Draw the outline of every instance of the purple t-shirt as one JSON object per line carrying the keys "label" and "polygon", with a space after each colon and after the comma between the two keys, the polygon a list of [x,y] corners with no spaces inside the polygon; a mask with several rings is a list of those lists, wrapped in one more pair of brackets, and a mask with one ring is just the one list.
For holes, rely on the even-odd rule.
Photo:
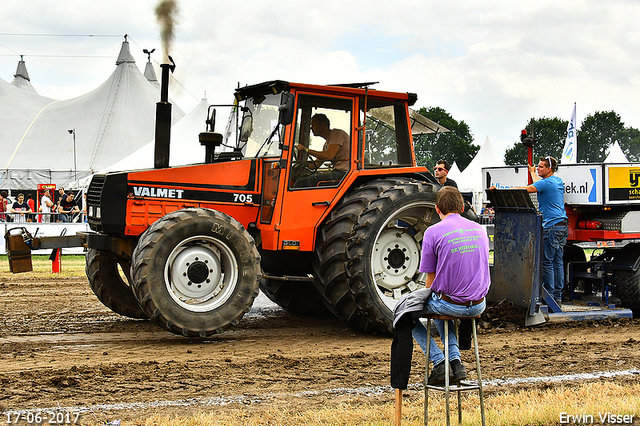
{"label": "purple t-shirt", "polygon": [[423,239],[421,264],[419,270],[426,273],[432,272],[436,273],[434,281],[431,287],[434,292],[443,293],[450,296],[452,300],[462,303],[479,300],[487,294],[490,284],[489,261],[489,242],[486,231],[478,224],[462,217],[458,214],[453,214],[446,217],[441,221],[427,228]]}

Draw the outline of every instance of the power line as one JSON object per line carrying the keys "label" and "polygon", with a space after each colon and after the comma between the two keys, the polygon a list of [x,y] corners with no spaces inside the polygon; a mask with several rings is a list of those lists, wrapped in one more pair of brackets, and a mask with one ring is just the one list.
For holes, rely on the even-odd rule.
{"label": "power line", "polygon": [[[39,37],[80,37],[113,38],[117,37],[120,38],[124,35],[106,34],[58,34],[36,33],[0,33],[0,36],[17,36],[24,37],[22,36]],[[79,55],[56,55],[34,54],[21,54],[1,43],[0,46],[12,52],[19,56],[39,57],[58,58],[110,58],[110,56],[101,56]],[[13,55],[0,55],[1,56],[15,56]],[[127,37],[126,33],[123,37]]]}
{"label": "power line", "polygon": [[[19,53],[12,49],[2,44],[0,44],[0,47],[2,47],[8,50],[13,52],[17,55],[19,55]],[[4,56],[15,56],[13,55],[1,55]]]}
{"label": "power line", "polygon": [[[14,53],[15,54],[0,54],[0,57],[9,57],[18,56],[46,58],[84,58],[107,59],[112,59],[114,56],[88,55],[65,55],[43,54],[21,54],[10,48],[0,43],[0,46]],[[106,34],[50,34],[28,33],[0,33],[0,36],[20,36],[43,37],[91,37],[114,38],[122,38],[124,35]],[[172,80],[179,85],[182,89],[196,100],[200,99],[192,93],[178,80],[172,75]],[[130,36],[126,35],[124,36],[141,50],[143,48],[134,40]],[[151,59],[157,64],[160,65],[155,59]]]}
{"label": "power line", "polygon": [[[87,55],[60,55],[38,54],[20,54],[16,52],[15,54],[0,54],[0,57],[8,57],[21,56],[33,58],[33,57],[52,58],[89,58],[108,59],[113,58],[113,55],[107,56],[101,56],[93,55],[95,56]],[[13,49],[8,49],[11,50]]]}
{"label": "power line", "polygon": [[35,33],[0,33],[0,36],[22,36],[45,37],[123,37],[123,34],[114,35],[116,34],[57,34]]}

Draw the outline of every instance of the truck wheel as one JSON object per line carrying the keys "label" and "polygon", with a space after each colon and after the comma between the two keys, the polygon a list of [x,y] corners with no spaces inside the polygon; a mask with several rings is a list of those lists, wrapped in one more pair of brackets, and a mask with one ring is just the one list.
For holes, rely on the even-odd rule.
{"label": "truck wheel", "polygon": [[253,239],[239,222],[225,214],[213,210],[200,208],[189,208],[170,213],[152,224],[142,235],[132,257],[133,288],[142,308],[154,321],[167,330],[177,334],[203,337],[222,332],[232,324],[236,324],[249,309],[258,293],[258,283],[260,279],[260,258]]}
{"label": "truck wheel", "polygon": [[[615,269],[614,282],[616,294],[620,299],[623,306],[632,310],[635,318],[640,317],[640,267],[634,271],[630,270]],[[624,248],[624,253],[621,252],[614,257],[614,263],[633,265],[637,266],[638,258],[640,258],[640,246],[633,245]]]}
{"label": "truck wheel", "polygon": [[358,188],[350,194],[335,208],[318,239],[317,260],[314,264],[315,271],[321,282],[321,290],[338,316],[354,327],[367,331],[391,332],[394,306],[402,295],[418,288],[417,280],[423,232],[426,228],[439,220],[435,210],[435,189],[431,184],[406,178],[390,178],[370,182]]}
{"label": "truck wheel", "polygon": [[314,283],[301,281],[296,282],[270,279],[260,279],[260,290],[272,301],[280,306],[288,313],[292,315],[308,317],[323,316],[330,315],[330,312],[324,303],[324,299],[316,287]]}
{"label": "truck wheel", "polygon": [[[131,282],[130,269],[130,264],[123,261],[117,261],[109,255],[94,249],[90,249],[86,256],[86,264],[85,271],[88,278],[90,287],[99,300],[106,306],[116,313],[124,316],[136,319],[147,319],[148,317],[140,307],[129,284]],[[118,265],[120,265],[126,277],[126,282],[122,277],[119,270]]]}

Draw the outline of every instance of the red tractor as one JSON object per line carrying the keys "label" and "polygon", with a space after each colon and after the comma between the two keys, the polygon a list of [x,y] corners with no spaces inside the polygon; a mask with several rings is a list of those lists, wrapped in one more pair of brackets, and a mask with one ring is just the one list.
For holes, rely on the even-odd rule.
{"label": "red tractor", "polygon": [[[416,166],[411,134],[447,131],[408,108],[418,99],[414,94],[371,90],[369,84],[325,86],[273,81],[237,89],[239,132],[234,144],[212,131],[200,134],[200,144],[207,146],[205,163],[169,168],[170,105],[167,101],[169,65],[163,65],[161,102],[157,106],[155,169],[94,175],[87,194],[88,219],[92,232],[80,235],[81,243],[88,248],[86,272],[93,292],[113,311],[134,318],[149,317],[167,330],[186,336],[206,336],[223,331],[249,311],[259,289],[290,313],[309,315],[330,311],[354,327],[368,331],[391,332],[393,306],[402,295],[423,285],[418,267],[424,230],[440,219],[435,211],[435,195],[440,186],[425,167]],[[348,134],[347,157],[339,174],[331,162],[313,161],[307,151],[321,151],[325,140],[311,132],[312,118],[320,113],[329,119],[331,129],[340,129]],[[30,249],[51,247],[55,243],[22,234]],[[215,112],[208,118],[209,130],[214,130]]]}

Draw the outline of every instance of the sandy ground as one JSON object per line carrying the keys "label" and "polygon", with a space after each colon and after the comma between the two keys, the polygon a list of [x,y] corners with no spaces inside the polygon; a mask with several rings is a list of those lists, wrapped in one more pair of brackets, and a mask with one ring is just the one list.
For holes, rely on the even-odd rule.
{"label": "sandy ground", "polygon": [[[388,403],[394,399],[392,391],[375,392],[389,384],[390,337],[360,333],[350,329],[334,318],[294,318],[261,297],[253,311],[231,330],[209,339],[189,339],[170,334],[148,321],[135,321],[114,314],[97,300],[84,279],[29,280],[16,276],[0,282],[0,411],[5,423],[7,411],[76,407],[72,411],[84,410],[79,423],[90,423],[118,418],[132,420],[159,414],[184,416],[242,406],[249,410],[261,410],[279,403],[288,408],[335,405],[362,400],[372,404]],[[550,324],[529,328],[523,328],[521,312],[504,303],[487,311],[480,329],[481,361],[485,380],[533,377],[595,372],[640,370],[640,320],[612,320],[597,322]],[[415,348],[411,383],[420,383],[425,359]],[[640,382],[638,372],[601,380]],[[471,351],[465,351],[462,356],[470,368],[472,359]],[[536,385],[519,384],[510,386],[550,386],[546,382]],[[496,386],[487,386],[488,393],[498,391]]]}

